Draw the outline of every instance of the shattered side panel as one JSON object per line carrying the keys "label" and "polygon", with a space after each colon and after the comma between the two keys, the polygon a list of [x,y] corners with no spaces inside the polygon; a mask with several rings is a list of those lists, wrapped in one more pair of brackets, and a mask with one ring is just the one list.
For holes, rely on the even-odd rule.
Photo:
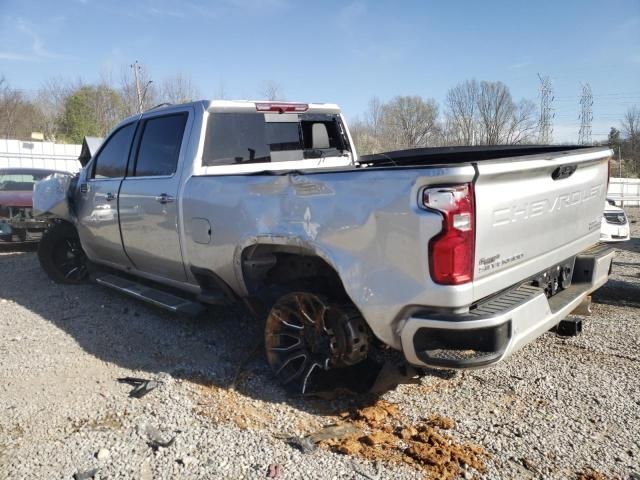
{"label": "shattered side panel", "polygon": [[33,193],[33,211],[36,216],[48,215],[63,219],[68,221],[72,221],[72,213],[70,209],[68,197],[68,192],[72,184],[73,176],[65,174],[55,173],[36,183]]}
{"label": "shattered side panel", "polygon": [[[243,248],[256,244],[294,245],[315,253],[333,266],[340,276],[347,292],[379,338],[398,347],[393,322],[404,307],[418,304],[438,306],[461,305],[472,295],[469,286],[443,288],[430,282],[428,263],[428,241],[441,230],[441,217],[418,207],[418,194],[424,185],[469,182],[475,173],[471,166],[464,167],[384,170],[369,169],[306,175],[198,176],[189,179],[183,191],[182,218],[184,223],[186,262],[192,266],[210,269],[217,273],[241,295],[246,294],[240,261]],[[210,223],[209,243],[203,243],[198,229],[204,218]]]}

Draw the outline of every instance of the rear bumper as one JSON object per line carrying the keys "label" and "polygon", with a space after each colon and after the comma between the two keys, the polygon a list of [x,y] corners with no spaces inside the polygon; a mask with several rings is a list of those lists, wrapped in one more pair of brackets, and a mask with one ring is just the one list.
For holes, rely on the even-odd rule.
{"label": "rear bumper", "polygon": [[502,293],[479,305],[469,313],[462,314],[421,311],[414,311],[404,323],[400,333],[403,352],[408,362],[415,365],[451,368],[477,368],[497,363],[556,325],[576,308],[590,293],[606,283],[614,254],[613,248],[604,244],[598,244],[576,256],[571,286],[548,299],[541,288],[528,285],[522,285]]}

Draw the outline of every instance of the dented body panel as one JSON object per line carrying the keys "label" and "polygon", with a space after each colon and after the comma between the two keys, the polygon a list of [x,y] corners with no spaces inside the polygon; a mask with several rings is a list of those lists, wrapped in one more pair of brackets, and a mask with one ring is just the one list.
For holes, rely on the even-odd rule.
{"label": "dented body panel", "polygon": [[[436,181],[446,183],[467,182],[473,180],[474,170],[469,166],[445,169],[432,168],[389,171],[376,169],[300,175],[294,174],[279,176],[212,176],[192,177],[187,181],[182,197],[183,224],[186,234],[185,257],[188,263],[215,271],[242,296],[248,294],[243,279],[241,257],[243,250],[255,244],[289,245],[322,258],[338,272],[347,293],[366,318],[376,335],[385,342],[399,347],[393,331],[393,322],[407,305],[431,305],[435,307],[453,307],[472,302],[471,286],[445,287],[432,282],[429,275],[428,240],[440,231],[441,220],[438,214],[419,208],[416,199],[421,188]],[[206,218],[212,233],[208,244],[192,241],[201,220]]]}

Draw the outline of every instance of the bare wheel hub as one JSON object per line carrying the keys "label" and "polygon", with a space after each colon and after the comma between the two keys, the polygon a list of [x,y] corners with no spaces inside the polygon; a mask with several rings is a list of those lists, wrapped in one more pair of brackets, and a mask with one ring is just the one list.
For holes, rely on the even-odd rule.
{"label": "bare wheel hub", "polygon": [[313,371],[353,365],[366,358],[368,351],[368,329],[364,321],[355,308],[332,303],[322,296],[304,292],[294,292],[281,297],[273,306],[267,319],[265,330],[265,342],[267,358],[271,367],[282,384],[296,387],[304,393]]}

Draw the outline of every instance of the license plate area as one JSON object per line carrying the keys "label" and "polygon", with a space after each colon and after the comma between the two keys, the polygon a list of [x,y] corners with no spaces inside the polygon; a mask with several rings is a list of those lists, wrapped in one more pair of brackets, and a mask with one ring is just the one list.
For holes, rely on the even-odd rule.
{"label": "license plate area", "polygon": [[533,286],[538,287],[543,289],[547,298],[553,297],[555,295],[559,292],[566,289],[570,286],[573,275],[575,261],[575,257],[572,257],[543,271],[531,278],[530,283]]}

